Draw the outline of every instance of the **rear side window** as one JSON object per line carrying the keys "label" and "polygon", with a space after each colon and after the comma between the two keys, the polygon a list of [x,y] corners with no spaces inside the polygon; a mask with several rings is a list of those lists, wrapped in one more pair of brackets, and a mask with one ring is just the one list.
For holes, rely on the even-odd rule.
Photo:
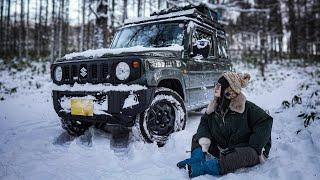
{"label": "rear side window", "polygon": [[227,42],[225,38],[220,37],[216,38],[218,39],[218,51],[219,57],[224,58],[228,58],[227,49]]}
{"label": "rear side window", "polygon": [[213,50],[212,46],[213,48],[212,43],[213,45],[212,39],[212,35],[209,34],[204,32],[197,29],[198,30],[194,31],[192,38],[192,44],[195,45],[196,41],[199,40],[204,40],[209,42],[210,50],[209,52],[209,56],[212,56],[213,54]]}

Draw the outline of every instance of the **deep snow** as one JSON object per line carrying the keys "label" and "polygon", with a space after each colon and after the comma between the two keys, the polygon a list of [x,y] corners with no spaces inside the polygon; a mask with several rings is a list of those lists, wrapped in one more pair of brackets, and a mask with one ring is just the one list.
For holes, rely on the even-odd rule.
{"label": "deep snow", "polygon": [[[148,179],[188,179],[187,173],[183,170],[179,170],[176,166],[177,162],[190,156],[186,151],[190,150],[191,138],[197,128],[202,113],[189,112],[187,125],[185,130],[173,134],[163,148],[159,148],[154,144],[146,144],[132,138],[127,148],[113,147],[110,134],[92,128],[83,136],[76,138],[69,137],[60,126],[58,118],[53,109],[51,97],[51,84],[48,65],[44,67],[39,64],[35,64],[36,68],[14,73],[8,70],[0,71],[0,98],[4,98],[0,103],[0,179]],[[256,68],[240,64],[234,67],[239,71],[245,71],[250,73],[252,77],[250,84],[244,91],[248,99],[269,111],[274,120],[272,134],[273,142],[269,160],[264,164],[219,177],[221,179],[320,179],[320,120],[316,119],[312,124],[305,129],[303,119],[297,116],[303,112],[316,112],[319,118],[319,95],[311,97],[312,93],[319,89],[319,66],[299,67],[295,65],[285,66],[274,63],[266,67],[266,77],[265,82]],[[286,109],[280,104],[285,100],[291,103],[294,95],[299,95],[302,99],[302,104],[297,104]],[[202,176],[197,179],[214,179],[210,176]],[[17,93],[13,93],[16,86]],[[316,108],[312,110],[312,105]]]}

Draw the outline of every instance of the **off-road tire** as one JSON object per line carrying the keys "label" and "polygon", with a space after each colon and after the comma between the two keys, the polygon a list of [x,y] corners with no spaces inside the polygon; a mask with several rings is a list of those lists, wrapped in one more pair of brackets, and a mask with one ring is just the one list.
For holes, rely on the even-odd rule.
{"label": "off-road tire", "polygon": [[[134,130],[140,137],[140,138],[149,143],[157,142],[158,146],[163,146],[166,142],[170,134],[184,129],[186,125],[187,114],[184,102],[180,95],[176,92],[170,89],[166,88],[158,88],[155,92],[154,97],[149,108],[148,108],[143,112],[136,116]],[[158,114],[159,116],[154,115]]]}

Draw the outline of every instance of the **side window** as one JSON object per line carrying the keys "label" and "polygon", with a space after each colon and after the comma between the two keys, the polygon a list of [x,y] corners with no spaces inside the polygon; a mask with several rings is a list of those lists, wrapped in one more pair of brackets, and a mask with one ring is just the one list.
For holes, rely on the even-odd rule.
{"label": "side window", "polygon": [[205,57],[211,56],[213,55],[212,40],[212,35],[209,34],[204,32],[197,29],[193,32],[192,39],[193,52],[195,56],[199,55],[203,55]]}
{"label": "side window", "polygon": [[221,37],[216,38],[218,39],[218,51],[219,57],[224,58],[228,58],[227,49],[227,44],[226,39],[225,39]]}

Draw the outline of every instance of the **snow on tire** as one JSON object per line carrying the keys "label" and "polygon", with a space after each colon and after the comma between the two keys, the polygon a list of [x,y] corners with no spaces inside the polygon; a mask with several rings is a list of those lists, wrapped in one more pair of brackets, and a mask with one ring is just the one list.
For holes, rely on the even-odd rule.
{"label": "snow on tire", "polygon": [[158,88],[155,92],[154,98],[151,103],[150,107],[136,117],[136,121],[133,134],[139,134],[146,142],[150,143],[155,142],[159,145],[164,145],[170,134],[184,129],[186,124],[186,110],[183,99],[181,97],[178,93],[170,89],[166,88]]}

